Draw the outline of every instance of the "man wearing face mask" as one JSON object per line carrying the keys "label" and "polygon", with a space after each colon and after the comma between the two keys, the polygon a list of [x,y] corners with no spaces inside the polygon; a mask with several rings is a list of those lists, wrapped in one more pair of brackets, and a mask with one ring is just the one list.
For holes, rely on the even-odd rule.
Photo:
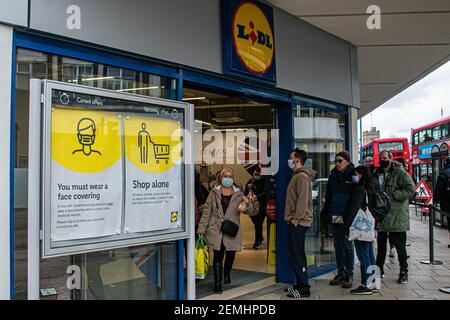
{"label": "man wearing face mask", "polygon": [[247,183],[245,189],[245,195],[247,196],[251,191],[256,198],[259,204],[258,214],[254,216],[250,216],[255,228],[255,241],[253,247],[253,249],[257,250],[262,248],[262,244],[264,240],[263,235],[263,226],[266,215],[266,211],[265,213],[267,199],[266,194],[266,178],[261,175],[261,169],[259,166],[253,171],[253,176]]}
{"label": "man wearing face mask", "polygon": [[288,185],[286,192],[285,220],[288,225],[288,257],[292,268],[296,277],[296,284],[285,290],[288,294],[287,296],[293,298],[310,297],[310,287],[308,283],[307,260],[305,249],[305,235],[312,223],[313,218],[312,211],[312,182],[317,172],[311,169],[308,169],[303,166],[307,158],[306,152],[302,150],[296,149],[291,152],[288,162],[289,167],[293,170],[293,175]]}
{"label": "man wearing face mask", "polygon": [[392,159],[392,152],[385,150],[380,153],[380,166],[375,173],[375,178],[379,181],[382,191],[388,195],[391,201],[391,208],[381,224],[378,225],[378,235],[377,239],[378,249],[376,261],[383,277],[384,273],[384,266],[386,255],[388,234],[396,249],[400,266],[400,273],[397,282],[405,285],[408,281],[408,270],[406,245],[407,233],[410,229],[409,212],[409,199],[414,195],[414,184],[407,172],[403,170],[402,165]]}
{"label": "man wearing face mask", "polygon": [[325,218],[331,225],[334,242],[334,246],[336,255],[336,261],[338,272],[336,276],[330,281],[330,285],[342,285],[343,288],[352,288],[353,284],[354,258],[354,248],[353,241],[349,241],[347,235],[347,231],[344,224],[344,217],[348,212],[349,205],[354,186],[352,181],[354,169],[354,165],[350,161],[350,153],[347,151],[341,151],[335,155],[335,167],[331,172],[328,180],[324,206],[322,210],[321,216]]}

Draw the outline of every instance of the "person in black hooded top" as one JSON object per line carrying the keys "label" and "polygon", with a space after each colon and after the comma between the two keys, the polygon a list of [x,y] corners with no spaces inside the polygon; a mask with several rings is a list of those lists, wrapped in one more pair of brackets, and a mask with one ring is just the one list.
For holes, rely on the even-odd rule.
{"label": "person in black hooded top", "polygon": [[[359,210],[361,209],[365,211],[367,208],[372,212],[372,206],[375,190],[377,187],[369,168],[365,166],[359,166],[354,170],[354,174],[352,179],[355,186],[352,194],[347,213],[344,217],[344,223],[347,235],[349,234],[349,230]],[[357,288],[351,291],[352,294],[363,295],[369,295],[376,291],[376,289],[369,288],[367,281],[369,277],[373,272],[376,265],[376,262],[373,249],[373,242],[354,240],[354,244],[357,255],[360,262],[361,278],[361,285]],[[369,267],[373,267],[372,271]]]}

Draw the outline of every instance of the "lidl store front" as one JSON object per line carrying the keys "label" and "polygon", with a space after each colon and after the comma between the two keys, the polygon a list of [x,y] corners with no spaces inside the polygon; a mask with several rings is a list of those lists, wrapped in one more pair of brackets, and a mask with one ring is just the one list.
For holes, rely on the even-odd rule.
{"label": "lidl store front", "polygon": [[[294,279],[287,257],[286,226],[283,220],[284,196],[290,173],[286,160],[294,146],[307,150],[310,157],[306,165],[319,172],[313,186],[314,223],[308,234],[307,249],[310,277],[333,270],[334,255],[328,227],[321,219],[320,210],[324,200],[326,181],[336,153],[344,149],[356,151],[356,109],[359,98],[355,48],[350,44],[321,31],[276,8],[252,1],[152,1],[85,1],[61,1],[37,0],[28,11],[28,1],[16,1],[0,20],[0,77],[2,85],[0,89],[0,147],[3,151],[0,161],[0,298],[6,299],[48,298],[69,299],[174,299],[199,298],[212,292],[206,280],[199,280],[194,296],[191,269],[194,226],[194,178],[207,189],[211,187],[215,174],[225,163],[234,169],[236,185],[243,187],[251,177],[256,163],[245,161],[255,152],[259,164],[266,170],[267,216],[263,223],[263,247],[259,250],[253,250],[255,233],[253,221],[242,215],[243,250],[237,255],[233,271],[235,284],[239,285],[274,276],[276,281],[290,283]],[[45,232],[39,232],[52,207],[30,205],[30,169],[47,154],[68,170],[61,176],[75,182],[77,169],[65,164],[64,151],[68,145],[76,156],[92,158],[103,151],[101,119],[112,124],[109,114],[97,121],[97,114],[111,111],[124,118],[117,121],[126,160],[110,178],[96,177],[105,185],[108,180],[113,186],[124,168],[127,177],[133,174],[127,167],[133,156],[128,153],[126,120],[136,119],[136,139],[140,149],[139,164],[150,163],[168,174],[171,185],[176,185],[178,208],[175,215],[176,227],[169,233],[144,233],[158,222],[144,212],[157,212],[146,208],[137,213],[137,222],[123,214],[117,223],[119,230],[131,229],[146,236],[139,241],[108,238],[106,229],[90,229],[82,233],[52,230],[47,239],[80,244],[75,250],[47,250]],[[64,136],[59,148],[53,130],[48,148],[34,146],[36,141],[33,111],[33,85],[31,79],[51,80],[44,84],[61,91],[56,106],[50,99],[53,127],[72,127],[71,116],[75,114],[73,138]],[[174,120],[183,129],[192,129],[194,138],[183,143],[183,157],[192,149],[196,165],[186,165],[164,168],[164,158],[157,158],[157,151],[143,149],[146,134],[160,140],[169,120]],[[231,144],[236,161],[209,162],[205,155],[211,130],[221,135],[249,130],[255,131],[260,143],[254,144],[248,140]],[[141,186],[150,169],[133,179],[134,186]],[[87,127],[97,132],[96,142],[83,136]],[[141,102],[158,109],[158,116],[151,117]],[[78,105],[65,104],[64,92],[70,92]],[[129,194],[116,206],[127,213]],[[92,97],[103,97],[101,103],[92,109]],[[91,174],[90,167],[99,164],[94,160],[84,171]],[[38,233],[31,224],[37,216]],[[49,182],[57,174],[54,164]],[[45,197],[44,186],[37,198]],[[30,150],[44,153],[37,157]]]}

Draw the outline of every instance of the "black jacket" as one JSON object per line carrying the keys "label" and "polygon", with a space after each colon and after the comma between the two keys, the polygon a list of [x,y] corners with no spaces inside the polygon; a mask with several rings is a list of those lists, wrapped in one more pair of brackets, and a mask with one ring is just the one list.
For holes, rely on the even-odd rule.
{"label": "black jacket", "polygon": [[[351,197],[347,212],[343,217],[345,226],[348,234],[349,229],[353,222],[357,214],[360,209],[366,210],[368,205],[369,210],[371,210],[374,197],[373,190],[366,190],[364,186],[358,184],[354,186],[354,190]],[[366,203],[366,194],[367,192],[368,203]]]}
{"label": "black jacket", "polygon": [[450,166],[447,166],[440,174],[438,177],[434,193],[434,199],[436,203],[440,203],[440,207],[443,211],[450,212],[450,190],[449,192],[450,186]]}
{"label": "black jacket", "polygon": [[262,177],[258,180],[257,180],[252,177],[246,184],[244,194],[247,196],[250,190],[250,185],[251,185],[253,193],[256,197],[258,202],[259,202],[259,212],[260,214],[265,213],[267,200],[266,183],[267,183],[266,176],[260,176]]}
{"label": "black jacket", "polygon": [[332,170],[327,183],[327,187],[324,206],[321,213],[322,217],[328,221],[328,223],[331,223],[331,218],[333,215],[338,216],[344,216],[347,211],[351,196],[353,192],[354,185],[352,181],[352,177],[354,172],[354,166],[351,162],[346,169],[342,173],[335,169]]}

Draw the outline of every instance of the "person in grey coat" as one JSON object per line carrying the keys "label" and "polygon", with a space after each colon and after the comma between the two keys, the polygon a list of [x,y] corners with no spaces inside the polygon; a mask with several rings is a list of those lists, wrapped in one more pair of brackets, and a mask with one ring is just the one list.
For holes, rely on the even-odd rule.
{"label": "person in grey coat", "polygon": [[[215,282],[214,289],[215,293],[222,293],[222,269],[224,272],[224,283],[227,284],[231,283],[230,274],[235,257],[236,252],[242,250],[242,237],[240,225],[240,217],[241,213],[252,215],[257,214],[255,203],[256,197],[251,193],[246,197],[240,189],[234,186],[234,182],[233,178],[234,174],[232,168],[226,167],[220,172],[220,184],[216,186],[211,190],[206,202],[204,210],[196,233],[200,236],[205,236],[208,246],[214,250],[213,260],[214,282]],[[224,220],[229,220],[239,226],[237,233],[234,237],[222,232],[222,225]],[[224,269],[222,266],[224,256],[226,255]]]}

